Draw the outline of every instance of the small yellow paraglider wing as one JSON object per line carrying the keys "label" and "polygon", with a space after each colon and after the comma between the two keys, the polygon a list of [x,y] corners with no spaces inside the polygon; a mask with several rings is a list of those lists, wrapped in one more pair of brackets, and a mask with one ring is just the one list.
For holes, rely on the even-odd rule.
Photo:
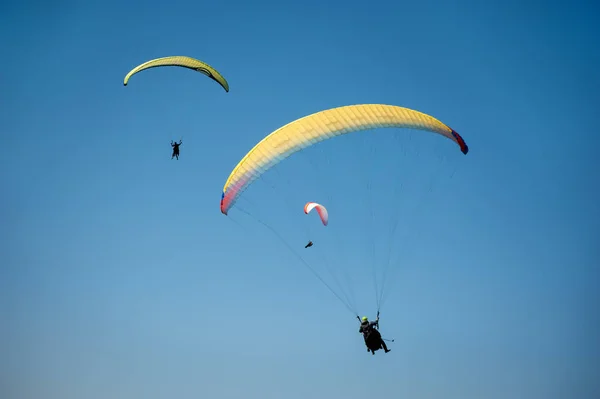
{"label": "small yellow paraglider wing", "polygon": [[135,74],[144,70],[157,67],[170,66],[184,67],[185,68],[194,70],[203,74],[214,80],[224,88],[226,92],[229,92],[229,85],[225,78],[215,69],[209,65],[203,62],[193,58],[185,56],[170,56],[154,59],[146,62],[139,65],[134,68],[125,76],[123,84],[126,86],[130,78]]}

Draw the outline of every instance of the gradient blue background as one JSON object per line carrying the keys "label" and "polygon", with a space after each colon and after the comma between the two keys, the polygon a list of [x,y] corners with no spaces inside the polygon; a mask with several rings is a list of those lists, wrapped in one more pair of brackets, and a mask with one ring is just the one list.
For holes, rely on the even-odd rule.
{"label": "gradient blue background", "polygon": [[[2,186],[0,232],[0,396],[5,399],[182,398],[356,398],[372,395],[379,398],[596,398],[600,396],[599,200],[598,111],[600,103],[598,6],[592,2],[528,2],[506,1],[482,2],[307,1],[299,2],[3,2],[0,8],[0,113]],[[471,149],[444,190],[447,196],[430,201],[430,235],[416,244],[426,249],[405,266],[386,307],[384,332],[396,339],[391,354],[367,355],[352,315],[280,245],[257,227],[247,234],[218,211],[221,189],[230,170],[253,144],[280,125],[315,111],[341,105],[373,102],[397,104],[433,114],[463,134]],[[228,79],[232,90],[226,94],[216,83],[185,70],[154,70],[135,76],[125,89],[121,82],[128,69],[148,59],[173,54],[191,54],[218,68]],[[168,141],[179,136],[185,130],[181,160],[171,162]]]}

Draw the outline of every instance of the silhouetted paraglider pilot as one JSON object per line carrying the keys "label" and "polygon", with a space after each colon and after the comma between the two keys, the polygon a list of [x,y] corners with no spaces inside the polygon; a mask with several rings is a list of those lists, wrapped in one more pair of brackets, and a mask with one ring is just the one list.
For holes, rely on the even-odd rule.
{"label": "silhouetted paraglider pilot", "polygon": [[311,241],[310,241],[305,245],[305,249],[306,248],[313,246],[313,242]]}
{"label": "silhouetted paraglider pilot", "polygon": [[376,350],[383,348],[386,354],[390,351],[387,347],[379,332],[375,327],[378,327],[379,317],[379,313],[376,320],[370,323],[366,316],[362,317],[362,321],[357,315],[357,317],[361,323],[359,330],[359,333],[362,333],[367,347],[368,352],[370,352],[374,355]]}
{"label": "silhouetted paraglider pilot", "polygon": [[173,149],[172,158],[171,158],[172,160],[174,156],[178,161],[179,153],[179,147],[182,143],[182,141],[181,139],[179,143],[178,143],[171,141],[171,145]]}

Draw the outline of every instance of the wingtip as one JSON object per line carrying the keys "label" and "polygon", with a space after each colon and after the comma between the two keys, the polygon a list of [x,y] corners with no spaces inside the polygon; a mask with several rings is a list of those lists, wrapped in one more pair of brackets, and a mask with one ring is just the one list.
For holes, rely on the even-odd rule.
{"label": "wingtip", "polygon": [[220,209],[222,214],[227,215],[227,211],[224,206],[224,202],[225,194],[223,191],[221,198],[220,205]]}
{"label": "wingtip", "polygon": [[452,130],[451,128],[453,137],[455,138],[460,147],[462,153],[466,155],[469,151],[469,147],[468,146],[460,134],[458,134],[453,128]]}

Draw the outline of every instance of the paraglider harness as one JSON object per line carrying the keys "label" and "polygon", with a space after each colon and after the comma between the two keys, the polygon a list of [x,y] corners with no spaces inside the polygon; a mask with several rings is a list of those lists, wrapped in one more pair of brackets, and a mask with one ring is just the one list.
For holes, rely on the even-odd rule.
{"label": "paraglider harness", "polygon": [[[367,331],[363,331],[363,335],[365,343],[369,351],[374,352],[380,349],[383,349],[382,342],[382,337],[380,333],[377,328],[378,326],[378,320],[376,324],[369,327]],[[359,316],[356,316],[358,320],[362,322]],[[379,317],[379,311],[377,314],[377,320]]]}
{"label": "paraglider harness", "polygon": [[175,142],[172,139],[171,141],[171,145],[173,149],[172,155],[172,159],[174,157],[178,157],[179,155],[179,147],[182,143],[182,140],[180,139],[179,143]]}

